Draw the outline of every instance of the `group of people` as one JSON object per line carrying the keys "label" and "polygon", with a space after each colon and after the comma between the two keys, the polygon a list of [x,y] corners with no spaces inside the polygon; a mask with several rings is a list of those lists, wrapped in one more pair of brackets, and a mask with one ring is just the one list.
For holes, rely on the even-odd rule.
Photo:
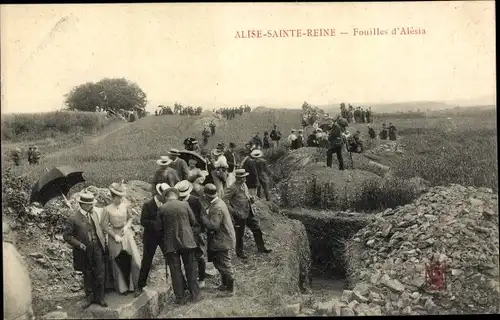
{"label": "group of people", "polygon": [[366,110],[359,106],[355,109],[352,105],[348,104],[348,106],[346,109],[345,103],[342,102],[340,106],[340,116],[348,121],[348,123],[373,123],[373,113],[370,107]]}
{"label": "group of people", "polygon": [[223,108],[215,110],[213,111],[217,114],[221,115],[228,120],[234,119],[237,115],[241,115],[245,112],[250,112],[252,108],[247,105],[243,106],[242,104],[240,107],[227,108]]}
{"label": "group of people", "polygon": [[248,150],[259,149],[268,149],[279,146],[279,143],[281,139],[281,133],[275,124],[270,132],[264,130],[264,136],[261,138],[258,131],[245,145]]}
{"label": "group of people", "polygon": [[[269,171],[261,149],[256,148],[238,165],[234,151],[235,146],[232,142],[226,151],[222,143],[213,150],[209,159],[204,151],[199,154],[211,164],[205,171],[198,167],[195,159],[188,164],[181,158],[179,150],[171,149],[167,156],[162,156],[157,162],[160,167],[153,177],[152,190],[153,197],[143,205],[140,222],[144,228],[143,241],[143,255],[141,260],[132,228],[132,222],[134,211],[124,199],[127,191],[122,184],[114,183],[108,187],[113,201],[103,209],[95,208],[96,200],[87,190],[77,195],[78,209],[70,216],[63,237],[73,248],[74,269],[83,273],[86,298],[85,308],[94,303],[106,307],[105,289],[113,289],[123,295],[133,291],[137,297],[144,291],[157,247],[161,249],[165,258],[166,272],[170,277],[177,304],[201,300],[200,291],[205,285],[206,261],[212,262],[221,275],[221,285],[217,288],[223,296],[232,295],[234,291],[234,275],[232,267],[230,250],[235,249],[237,257],[246,260],[243,241],[246,226],[252,231],[258,252],[263,253],[272,252],[265,245],[257,216],[255,200],[261,186],[265,197],[269,200]],[[224,168],[224,176],[218,173],[220,163]],[[211,176],[214,183],[206,183],[206,178]],[[234,180],[228,178],[229,173]],[[182,271],[181,260],[184,267]]]}
{"label": "group of people", "polygon": [[155,116],[164,115],[172,115],[193,116],[198,116],[202,114],[203,110],[201,107],[197,107],[197,108],[190,106],[185,107],[180,104],[176,103],[175,103],[173,108],[169,106],[166,107],[162,105],[159,105],[157,110],[155,110]]}
{"label": "group of people", "polygon": [[[42,156],[41,152],[38,147],[39,146],[28,146],[27,158],[29,165],[38,165],[40,160]],[[23,152],[21,148],[17,147],[11,151],[11,158],[15,165],[15,166],[19,166],[21,163]]]}

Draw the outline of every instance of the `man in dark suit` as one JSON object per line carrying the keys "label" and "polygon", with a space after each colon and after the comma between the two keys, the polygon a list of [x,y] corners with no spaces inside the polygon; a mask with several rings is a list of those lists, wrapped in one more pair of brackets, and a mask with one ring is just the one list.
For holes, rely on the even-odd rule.
{"label": "man in dark suit", "polygon": [[197,221],[197,224],[193,230],[194,235],[197,246],[195,254],[195,257],[198,264],[198,275],[199,287],[201,288],[205,287],[205,279],[206,263],[204,258],[205,250],[205,242],[203,236],[205,232],[201,219],[201,216],[205,214],[204,207],[200,198],[192,194],[193,188],[192,184],[188,180],[184,180],[175,185],[175,187],[179,192],[179,199],[188,203]]}
{"label": "man in dark suit", "polygon": [[[158,217],[158,209],[164,202],[163,192],[170,187],[167,183],[156,184],[156,195],[150,200],[143,204],[141,215],[141,224],[144,228],[143,239],[143,255],[141,263],[141,267],[139,275],[138,286],[136,293],[136,297],[140,295],[147,283],[148,276],[151,269],[152,263],[157,247],[159,246],[165,258],[166,256],[166,251],[164,245],[164,237],[163,228]],[[168,265],[166,265],[166,274],[168,279]]]}
{"label": "man in dark suit", "polygon": [[255,241],[259,253],[269,253],[273,250],[266,249],[261,229],[253,208],[254,197],[249,192],[249,190],[245,182],[248,174],[244,169],[236,169],[236,182],[231,187],[227,188],[223,198],[224,203],[226,203],[230,213],[234,219],[234,223],[236,238],[236,253],[239,258],[246,259],[243,248],[243,240],[245,231],[245,227],[249,227],[254,236]]}
{"label": "man in dark suit", "polygon": [[[185,160],[179,158],[180,154],[180,151],[176,149],[172,149],[168,152],[168,156],[172,161],[167,165],[170,167],[176,170],[180,180],[187,180],[189,175],[189,169],[188,165]],[[175,185],[176,184],[171,184],[171,186]]]}
{"label": "man in dark suit", "polygon": [[234,276],[232,268],[230,250],[235,249],[235,231],[229,211],[225,203],[217,195],[217,190],[214,184],[207,184],[204,189],[206,200],[210,203],[206,214],[202,214],[201,219],[203,223],[209,231],[208,240],[208,257],[209,261],[214,263],[214,267],[218,270],[221,276],[221,285],[218,289],[231,296],[234,292]]}
{"label": "man in dark suit", "polygon": [[94,208],[95,199],[92,193],[81,193],[78,197],[78,201],[80,206],[79,210],[71,215],[66,228],[63,234],[64,240],[73,246],[73,265],[75,270],[83,272],[84,278],[84,286],[86,297],[86,303],[83,308],[88,308],[92,303],[96,303],[104,307],[108,307],[104,299],[105,279],[105,270],[106,268],[104,255],[105,243],[105,238],[100,226],[100,219]]}
{"label": "man in dark suit", "polygon": [[159,209],[158,213],[163,229],[165,242],[166,259],[170,269],[172,285],[177,304],[185,304],[187,300],[184,294],[184,285],[183,276],[181,268],[181,258],[184,266],[184,270],[187,280],[188,289],[191,295],[191,300],[195,302],[200,300],[199,286],[197,280],[197,265],[195,256],[195,252],[197,247],[193,230],[197,228],[197,224],[196,219],[188,203],[179,200],[179,191],[172,187],[164,190],[165,203]]}
{"label": "man in dark suit", "polygon": [[226,158],[228,165],[229,166],[227,171],[228,173],[228,177],[226,183],[226,187],[228,187],[234,183],[235,179],[234,174],[234,170],[236,169],[237,159],[234,150],[236,146],[235,143],[231,142],[229,144],[229,148],[225,151],[224,155]]}
{"label": "man in dark suit", "polygon": [[156,189],[155,189],[158,184],[167,183],[170,187],[181,181],[177,171],[169,166],[171,164],[172,160],[166,156],[162,156],[161,159],[157,160],[157,163],[160,167],[155,173],[151,182],[152,188],[151,193],[152,191],[153,197],[156,193]]}

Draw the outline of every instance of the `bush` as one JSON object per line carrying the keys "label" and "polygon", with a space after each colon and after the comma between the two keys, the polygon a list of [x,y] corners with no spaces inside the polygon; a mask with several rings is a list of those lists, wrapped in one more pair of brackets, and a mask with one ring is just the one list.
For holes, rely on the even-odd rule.
{"label": "bush", "polygon": [[109,122],[105,115],[93,112],[82,112],[59,111],[55,112],[26,114],[15,114],[2,116],[2,140],[14,141],[31,140],[37,140],[52,137],[58,133],[64,134],[77,133],[94,133],[103,128]]}

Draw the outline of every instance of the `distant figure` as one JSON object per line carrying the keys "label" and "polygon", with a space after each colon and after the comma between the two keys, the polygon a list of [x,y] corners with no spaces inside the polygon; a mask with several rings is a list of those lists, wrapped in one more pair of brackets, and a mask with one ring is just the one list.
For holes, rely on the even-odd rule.
{"label": "distant figure", "polygon": [[388,132],[386,126],[385,122],[384,124],[383,122],[382,127],[383,127],[380,133],[379,134],[379,138],[382,140],[387,140],[388,136]]}
{"label": "distant figure", "polygon": [[361,121],[362,123],[366,123],[366,113],[364,109],[361,109]]}
{"label": "distant figure", "polygon": [[41,157],[41,153],[38,148],[38,146],[34,146],[32,150],[32,164],[34,165],[38,165]]}
{"label": "distant figure", "polygon": [[363,144],[360,138],[360,132],[358,129],[348,140],[349,150],[347,151],[355,153],[361,153],[363,150]]}
{"label": "distant figure", "polygon": [[209,125],[210,127],[211,132],[211,136],[214,136],[215,134],[215,130],[216,126],[214,122],[212,121],[214,120],[212,120]]}
{"label": "distant figure", "polygon": [[31,146],[29,146],[27,156],[28,154],[28,161],[29,165],[32,165],[33,163],[33,147]]}
{"label": "distant figure", "polygon": [[368,123],[371,123],[372,121],[372,116],[371,107],[369,107],[370,108],[365,111],[366,122]]}
{"label": "distant figure", "polygon": [[334,123],[328,139],[330,143],[330,147],[327,152],[327,167],[332,167],[332,158],[334,153],[336,153],[339,164],[339,170],[344,170],[344,164],[342,155],[342,151],[344,143],[344,139],[346,128],[348,124],[346,119],[341,118],[337,123]]}
{"label": "distant figure", "polygon": [[296,143],[293,142],[297,139],[296,131],[295,129],[291,129],[291,132],[287,139],[289,143],[291,149],[295,149]]}
{"label": "distant figure", "polygon": [[394,125],[390,122],[389,125],[388,132],[389,140],[394,141],[397,139],[396,134],[396,129]]}
{"label": "distant figure", "polygon": [[263,143],[262,140],[259,135],[259,132],[256,132],[256,133],[252,139],[251,140],[252,145],[258,148],[262,148],[263,147]]}
{"label": "distant figure", "polygon": [[375,131],[369,123],[368,125],[368,132],[370,139],[375,139],[376,137],[376,133]]}
{"label": "distant figure", "polygon": [[17,147],[15,149],[11,151],[11,157],[16,167],[20,165],[22,152],[21,148]]}
{"label": "distant figure", "polygon": [[226,187],[228,187],[232,185],[235,181],[235,176],[234,171],[236,168],[237,160],[236,155],[234,150],[236,146],[235,143],[231,142],[229,144],[229,148],[225,151],[224,155],[226,158],[228,166],[228,176],[226,182]]}
{"label": "distant figure", "polygon": [[195,145],[197,145],[197,143],[196,139],[191,137],[192,138],[186,138],[183,143],[186,150],[191,151],[195,151]]}
{"label": "distant figure", "polygon": [[299,129],[298,131],[297,140],[296,139],[297,143],[297,148],[300,148],[304,147],[304,134],[303,136],[304,131],[303,129]]}
{"label": "distant figure", "polygon": [[208,143],[208,139],[210,136],[210,132],[207,127],[204,127],[203,132],[202,130],[203,144],[205,147]]}
{"label": "distant figure", "polygon": [[263,143],[263,147],[261,148],[265,149],[269,149],[271,146],[269,135],[267,131],[264,132]]}
{"label": "distant figure", "polygon": [[281,138],[281,133],[277,128],[276,123],[273,128],[273,130],[271,130],[270,136],[271,140],[275,143],[276,146],[279,146],[279,142]]}

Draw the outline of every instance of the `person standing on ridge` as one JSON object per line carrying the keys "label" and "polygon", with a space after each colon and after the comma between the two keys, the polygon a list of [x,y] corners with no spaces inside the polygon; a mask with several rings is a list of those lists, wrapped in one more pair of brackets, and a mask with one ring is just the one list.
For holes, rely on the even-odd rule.
{"label": "person standing on ridge", "polygon": [[330,143],[330,147],[327,152],[327,167],[332,167],[332,157],[335,152],[339,163],[339,170],[344,170],[344,165],[342,153],[343,146],[345,142],[344,139],[344,134],[348,125],[347,120],[342,118],[336,123],[334,123],[328,139]]}

